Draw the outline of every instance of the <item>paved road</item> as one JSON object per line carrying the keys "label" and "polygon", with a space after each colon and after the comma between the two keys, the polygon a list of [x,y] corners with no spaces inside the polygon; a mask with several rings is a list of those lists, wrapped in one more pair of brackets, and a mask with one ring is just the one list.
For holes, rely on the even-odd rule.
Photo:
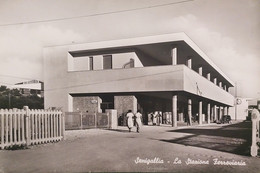
{"label": "paved road", "polygon": [[[0,172],[65,172],[116,171],[123,172],[121,171],[170,172],[247,172],[253,173],[260,172],[260,158],[253,158],[249,156],[249,143],[246,141],[250,140],[250,123],[240,123],[231,125],[213,125],[198,127],[183,127],[176,129],[169,127],[165,127],[143,126],[141,133],[132,132],[130,134],[125,127],[120,127],[117,131],[96,129],[77,131],[66,131],[67,139],[58,143],[44,144],[30,147],[30,149],[12,151],[0,150]],[[226,163],[235,163],[245,164],[245,166],[231,165],[214,165],[214,160],[222,161]],[[192,163],[204,163],[202,164],[190,164]],[[153,162],[148,164],[147,160]]]}

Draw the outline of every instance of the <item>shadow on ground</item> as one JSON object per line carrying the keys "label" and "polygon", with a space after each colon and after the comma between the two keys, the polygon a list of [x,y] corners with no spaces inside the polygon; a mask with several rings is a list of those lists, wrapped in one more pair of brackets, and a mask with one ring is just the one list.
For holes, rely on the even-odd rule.
{"label": "shadow on ground", "polygon": [[204,148],[231,153],[241,155],[250,155],[251,135],[251,122],[240,122],[242,123],[233,124],[221,127],[222,128],[210,128],[206,127],[196,128],[183,129],[171,130],[167,132],[180,133],[187,133],[191,135],[175,139],[169,140],[161,140],[161,141],[179,144],[182,144],[188,146],[192,146]]}
{"label": "shadow on ground", "polygon": [[129,133],[129,130],[127,129],[105,129],[105,130],[118,132]]}

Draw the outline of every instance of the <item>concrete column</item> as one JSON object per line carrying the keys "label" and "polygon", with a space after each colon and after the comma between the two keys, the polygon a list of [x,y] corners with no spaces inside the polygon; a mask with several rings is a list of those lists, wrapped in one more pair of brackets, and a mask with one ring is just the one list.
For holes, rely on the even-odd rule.
{"label": "concrete column", "polygon": [[227,107],[225,105],[224,110],[224,115],[228,115],[227,112]]}
{"label": "concrete column", "polygon": [[209,72],[207,75],[207,78],[210,82],[211,78],[211,74]]}
{"label": "concrete column", "polygon": [[172,127],[177,127],[177,95],[174,95],[172,98]]}
{"label": "concrete column", "polygon": [[217,120],[221,120],[222,118],[222,108],[224,107],[219,106],[219,119]]}
{"label": "concrete column", "polygon": [[199,104],[199,125],[203,124],[202,123],[202,101],[200,101]]}
{"label": "concrete column", "polygon": [[218,106],[214,105],[214,121],[217,120],[217,107]]}
{"label": "concrete column", "polygon": [[203,67],[199,67],[198,70],[199,74],[202,76],[203,69],[201,68]]}
{"label": "concrete column", "polygon": [[222,87],[222,82],[219,82],[219,87]]}
{"label": "concrete column", "polygon": [[212,106],[211,109],[211,122],[215,121],[214,120],[214,106]]}
{"label": "concrete column", "polygon": [[190,99],[188,99],[188,115],[189,125],[192,125],[192,119],[191,121],[192,113],[192,100]]}
{"label": "concrete column", "polygon": [[217,78],[214,78],[214,84],[217,85]]}
{"label": "concrete column", "polygon": [[187,66],[190,68],[192,68],[192,59],[188,59],[187,62]]}
{"label": "concrete column", "polygon": [[226,85],[224,85],[224,89],[226,92],[227,88]]}
{"label": "concrete column", "polygon": [[177,65],[177,48],[173,48],[171,52],[172,60],[172,65]]}
{"label": "concrete column", "polygon": [[209,102],[207,105],[207,122],[209,125],[210,121],[210,113],[211,107]]}
{"label": "concrete column", "polygon": [[229,115],[229,107],[227,107],[227,115]]}

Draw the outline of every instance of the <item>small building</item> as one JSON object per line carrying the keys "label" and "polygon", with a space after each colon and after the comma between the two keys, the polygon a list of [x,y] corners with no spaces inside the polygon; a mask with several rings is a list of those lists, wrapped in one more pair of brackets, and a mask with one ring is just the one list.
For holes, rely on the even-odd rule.
{"label": "small building", "polygon": [[17,83],[10,88],[14,88],[18,89],[23,96],[31,96],[29,95],[35,94],[40,97],[43,97],[44,95],[44,83],[42,81],[36,80],[29,80],[31,81],[26,81],[18,83]]}
{"label": "small building", "polygon": [[251,120],[251,113],[253,109],[259,109],[260,111],[260,99],[256,99],[250,98],[252,99],[248,99],[249,106],[248,107],[248,120]]}
{"label": "small building", "polygon": [[220,119],[225,114],[229,114],[229,108],[234,106],[234,97],[230,94],[229,89],[235,85],[185,33],[175,33],[173,34],[159,35],[143,37],[78,44],[49,47],[44,48],[44,87],[45,107],[62,107],[63,111],[105,112],[106,109],[116,109],[118,114],[118,118],[122,118],[129,108],[135,113],[139,108],[143,115],[144,123],[147,124],[150,120],[148,114],[155,111],[160,112],[164,115],[171,115],[170,121],[172,125],[176,127],[178,121],[191,121],[191,119],[197,119],[199,124],[212,122]]}
{"label": "small building", "polygon": [[249,106],[249,100],[250,100],[249,98],[237,97],[236,96],[234,106],[231,110],[230,108],[230,114],[232,119],[235,120],[241,121],[242,120],[246,120],[248,116]]}

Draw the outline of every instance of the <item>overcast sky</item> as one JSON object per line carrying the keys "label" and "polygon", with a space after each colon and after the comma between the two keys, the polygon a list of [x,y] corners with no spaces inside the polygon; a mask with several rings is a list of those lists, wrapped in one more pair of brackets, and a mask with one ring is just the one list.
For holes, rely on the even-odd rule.
{"label": "overcast sky", "polygon": [[[43,80],[43,65],[42,48],[46,46],[116,39],[181,32],[185,32],[212,60],[229,78],[238,84],[238,96],[255,98],[260,96],[260,40],[260,0],[161,0],[47,0],[0,0],[0,84],[12,84],[30,79],[36,79]],[[53,19],[60,19],[63,18],[74,18],[72,19],[51,21]],[[90,16],[76,18],[78,16]]]}

